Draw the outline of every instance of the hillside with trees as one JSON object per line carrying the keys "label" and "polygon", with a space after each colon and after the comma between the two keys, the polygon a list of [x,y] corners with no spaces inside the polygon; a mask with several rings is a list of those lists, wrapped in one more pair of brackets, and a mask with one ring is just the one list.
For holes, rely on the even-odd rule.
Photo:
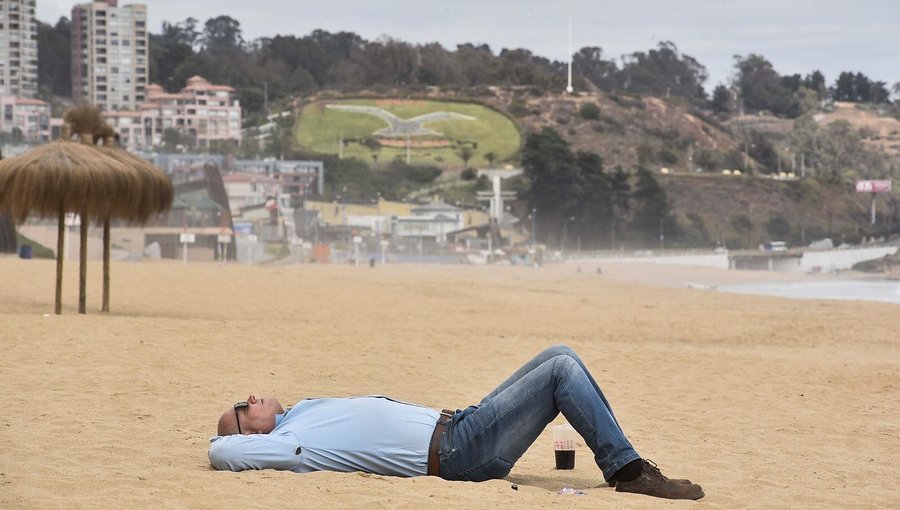
{"label": "hillside with trees", "polygon": [[[514,205],[521,218],[537,208],[540,239],[548,241],[581,240],[585,247],[658,246],[661,233],[666,246],[708,246],[715,242],[746,247],[775,236],[798,243],[826,235],[849,240],[898,232],[897,192],[879,202],[879,225],[867,225],[868,198],[850,193],[856,178],[896,178],[900,167],[900,103],[890,97],[900,95],[900,87],[850,70],[829,78],[814,68],[803,74],[783,75],[762,54],[736,55],[730,83],[708,84],[705,66],[669,42],[619,57],[606,55],[600,46],[581,47],[573,56],[576,95],[564,94],[565,65],[520,48],[495,50],[485,45],[462,44],[448,49],[436,43],[413,44],[387,37],[372,41],[353,33],[318,30],[306,35],[278,35],[246,42],[237,19],[221,15],[203,23],[193,19],[163,24],[162,32],[150,36],[151,81],[171,91],[181,88],[188,77],[199,74],[213,82],[231,85],[238,90],[247,129],[264,124],[268,113],[287,111],[269,145],[244,144],[242,148],[222,148],[246,156],[314,157],[326,160],[328,194],[360,199],[414,192],[415,188],[474,175],[465,169],[471,160],[524,166],[527,177],[513,184],[523,198]],[[405,98],[469,102],[488,106],[514,119],[525,138],[520,150],[500,161],[477,152],[441,169],[312,153],[297,146],[292,128],[304,106],[316,99]],[[58,102],[67,100],[70,67],[68,19],[39,27],[39,84],[42,96]],[[485,183],[460,182],[471,194]]]}

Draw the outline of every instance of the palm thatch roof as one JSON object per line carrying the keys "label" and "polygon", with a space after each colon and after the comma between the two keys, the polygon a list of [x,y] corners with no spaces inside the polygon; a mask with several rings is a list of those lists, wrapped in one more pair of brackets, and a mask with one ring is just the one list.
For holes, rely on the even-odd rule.
{"label": "palm thatch roof", "polygon": [[139,185],[133,188],[138,193],[130,203],[123,203],[124,208],[116,211],[115,216],[131,222],[143,224],[154,215],[164,212],[171,207],[174,196],[174,187],[165,173],[148,162],[115,145],[114,140],[115,133],[108,129],[103,132],[103,145],[96,147],[101,153],[127,166],[129,170],[135,174]]}
{"label": "palm thatch roof", "polygon": [[[70,135],[76,135],[83,136],[88,135],[92,137],[100,134],[109,126],[102,117],[102,114],[99,108],[87,103],[80,103],[65,112],[63,118],[64,123],[70,127]],[[95,143],[91,140],[90,144]]]}
{"label": "palm thatch roof", "polygon": [[[85,214],[91,219],[105,221],[113,217],[136,223],[144,223],[151,217],[168,209],[175,193],[172,184],[163,172],[141,159],[111,145],[115,133],[102,118],[98,109],[89,105],[80,105],[66,112],[62,140],[39,146],[20,156],[0,161],[0,209],[7,211],[17,222],[23,222],[31,213],[46,217],[55,216],[61,211]],[[109,140],[106,147],[93,146],[96,139]],[[78,134],[84,143],[68,141],[72,134]]]}
{"label": "palm thatch roof", "polygon": [[129,170],[125,165],[99,152],[95,148],[71,141],[61,140],[38,146],[22,155],[0,161],[0,206],[18,222],[22,222],[31,214],[47,217],[55,217],[60,211],[86,214],[89,218],[102,219],[109,218],[117,207],[116,198],[127,191],[128,186],[138,187],[136,179],[130,183],[120,175],[127,175]]}

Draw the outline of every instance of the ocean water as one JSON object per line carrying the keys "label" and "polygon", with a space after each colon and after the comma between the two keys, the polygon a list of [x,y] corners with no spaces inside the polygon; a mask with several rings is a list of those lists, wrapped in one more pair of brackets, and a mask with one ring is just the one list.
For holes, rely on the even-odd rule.
{"label": "ocean water", "polygon": [[832,281],[818,281],[787,283],[762,283],[718,286],[718,290],[728,292],[752,294],[769,295],[795,299],[823,299],[876,301],[893,303],[900,305],[900,281],[876,280],[836,280]]}

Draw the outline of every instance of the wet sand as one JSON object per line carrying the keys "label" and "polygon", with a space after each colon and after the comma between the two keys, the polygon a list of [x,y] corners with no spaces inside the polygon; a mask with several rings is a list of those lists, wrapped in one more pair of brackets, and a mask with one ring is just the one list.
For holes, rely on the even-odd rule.
{"label": "wet sand", "polygon": [[[77,264],[66,265],[63,316],[53,316],[54,262],[0,257],[0,383],[6,400],[0,423],[0,508],[244,507],[269,508],[286,503],[305,508],[544,508],[638,508],[668,506],[707,508],[886,508],[900,500],[895,466],[900,458],[900,319],[896,304],[792,300],[653,285],[647,268],[624,269],[641,277],[573,270],[565,265],[537,269],[517,267],[317,266],[253,267],[159,262],[113,263],[112,314],[100,314],[100,265],[89,264],[89,315],[75,314]],[[575,471],[555,471],[549,429],[518,463],[508,479],[477,484],[425,478],[405,479],[355,473],[216,472],[208,466],[207,445],[221,410],[251,393],[276,396],[287,403],[311,396],[341,396],[378,393],[435,407],[463,407],[476,401],[533,354],[556,342],[573,346],[593,370],[636,448],[672,477],[687,477],[703,485],[707,496],[698,503],[672,502],[616,492],[605,486],[586,446],[579,444]],[[665,277],[698,280],[693,268],[667,268]],[[586,496],[557,495],[563,485],[585,490]],[[719,278],[752,277],[718,272]]]}

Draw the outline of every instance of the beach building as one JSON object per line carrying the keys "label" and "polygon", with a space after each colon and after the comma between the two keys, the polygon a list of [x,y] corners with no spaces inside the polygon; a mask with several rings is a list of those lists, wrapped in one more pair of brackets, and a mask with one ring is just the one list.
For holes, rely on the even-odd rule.
{"label": "beach building", "polygon": [[442,244],[446,242],[448,233],[463,229],[465,225],[463,211],[459,208],[437,200],[430,203],[412,208],[410,216],[396,216],[391,218],[391,232],[393,237],[403,239],[412,239],[433,241]]}
{"label": "beach building", "polygon": [[279,180],[264,175],[236,172],[224,176],[223,180],[232,213],[235,216],[239,214],[240,209],[255,206],[265,206],[268,201],[273,200],[276,204],[278,199],[282,194],[282,186]]}
{"label": "beach building", "polygon": [[75,5],[72,10],[71,24],[72,72],[73,101],[85,101],[99,106],[106,111],[132,110],[145,101],[149,72],[149,49],[146,6],[142,4],[119,6],[117,0],[95,0],[94,2]]}
{"label": "beach building", "polygon": [[265,175],[280,180],[283,192],[294,197],[309,197],[313,195],[321,195],[324,191],[324,176],[325,170],[323,161],[309,160],[277,160],[273,158],[260,160],[235,160],[232,165],[235,171]]}
{"label": "beach building", "polygon": [[0,133],[4,133],[14,142],[22,142],[30,144],[37,144],[49,141],[51,137],[50,106],[46,101],[3,94],[0,98]]}
{"label": "beach building", "polygon": [[37,21],[35,15],[35,0],[0,0],[0,95],[17,96],[27,98],[33,98],[37,91],[38,63],[37,32]]}
{"label": "beach building", "polygon": [[122,144],[133,150],[146,149],[162,145],[170,129],[176,131],[185,146],[207,148],[219,143],[241,144],[241,110],[235,89],[229,86],[211,84],[203,77],[195,76],[187,80],[186,86],[177,93],[166,93],[160,85],[153,84],[146,87],[146,99],[135,108],[115,110],[108,109],[103,115],[120,135]]}

